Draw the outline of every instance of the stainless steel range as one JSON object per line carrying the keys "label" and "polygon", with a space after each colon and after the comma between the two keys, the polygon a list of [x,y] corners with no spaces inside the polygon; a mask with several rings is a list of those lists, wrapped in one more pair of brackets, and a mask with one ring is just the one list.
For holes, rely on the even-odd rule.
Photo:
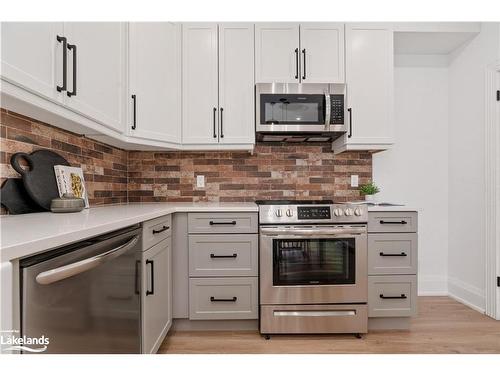
{"label": "stainless steel range", "polygon": [[268,338],[270,334],[298,333],[355,333],[358,337],[367,331],[367,207],[332,202],[326,201],[256,201],[259,206],[260,260],[260,332]]}

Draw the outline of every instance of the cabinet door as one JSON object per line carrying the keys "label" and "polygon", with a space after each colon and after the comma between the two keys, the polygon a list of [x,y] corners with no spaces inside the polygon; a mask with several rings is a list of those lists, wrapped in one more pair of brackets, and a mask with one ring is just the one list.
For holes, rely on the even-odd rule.
{"label": "cabinet door", "polygon": [[393,56],[393,32],[391,28],[384,25],[360,25],[346,25],[346,75],[348,96],[347,101],[348,106],[352,111],[352,135],[347,142],[354,143],[392,143],[393,82],[393,71],[394,67]]}
{"label": "cabinet door", "polygon": [[295,83],[299,82],[300,73],[299,44],[299,24],[293,23],[263,23],[255,25],[255,48],[256,82],[276,82]]}
{"label": "cabinet door", "polygon": [[[129,23],[129,95],[127,99],[129,106],[129,120],[126,125],[130,135],[134,137],[167,142],[179,143],[181,130],[181,39],[181,31],[180,24],[165,22],[151,22],[137,23]],[[133,129],[134,121],[134,109],[135,111],[135,129]],[[135,103],[131,96],[135,94]]]}
{"label": "cabinet door", "polygon": [[184,144],[209,144],[218,143],[218,75],[217,52],[217,24],[211,23],[189,23],[183,25],[183,63],[182,81],[183,85],[182,139]]}
{"label": "cabinet door", "polygon": [[63,86],[63,44],[57,40],[57,36],[63,37],[63,23],[49,22],[2,22],[1,29],[1,77],[32,92],[53,100],[59,100],[62,96],[56,89],[56,85]]}
{"label": "cabinet door", "polygon": [[157,351],[168,331],[172,323],[172,283],[171,260],[171,239],[168,238],[143,253],[142,266],[142,297],[143,303],[142,326],[143,332],[142,349],[143,353],[153,353]]}
{"label": "cabinet door", "polygon": [[305,83],[307,82],[318,83],[342,83],[345,81],[344,68],[344,23],[316,23],[302,23],[300,26],[300,42],[301,64],[301,81]]}
{"label": "cabinet door", "polygon": [[[97,121],[116,131],[123,132],[125,120],[126,46],[126,24],[114,22],[71,22],[64,24],[65,33],[69,44],[76,45],[76,50],[68,50],[68,92],[76,91],[75,95],[66,96],[66,104],[69,108]],[[73,77],[73,66],[76,57],[76,77]]]}
{"label": "cabinet door", "polygon": [[219,24],[219,142],[226,144],[253,144],[255,140],[254,99],[254,29],[253,24],[236,23],[232,24]]}

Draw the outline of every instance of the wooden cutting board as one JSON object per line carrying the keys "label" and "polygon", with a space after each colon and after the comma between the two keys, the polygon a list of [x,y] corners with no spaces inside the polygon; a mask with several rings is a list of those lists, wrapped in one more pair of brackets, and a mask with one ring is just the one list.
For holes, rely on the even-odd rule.
{"label": "wooden cutting board", "polygon": [[[54,169],[54,165],[62,165],[69,166],[68,161],[58,154],[48,150],[38,150],[30,154],[24,153],[16,153],[11,156],[11,164],[16,171],[22,176],[24,188],[32,200],[41,207],[46,210],[50,210],[50,206],[52,199],[59,197],[59,194]],[[28,164],[28,168],[23,168],[20,163],[24,159]]]}
{"label": "wooden cutting board", "polygon": [[12,215],[39,212],[45,211],[44,209],[37,205],[26,192],[22,179],[18,178],[10,178],[5,181],[0,191],[0,202]]}

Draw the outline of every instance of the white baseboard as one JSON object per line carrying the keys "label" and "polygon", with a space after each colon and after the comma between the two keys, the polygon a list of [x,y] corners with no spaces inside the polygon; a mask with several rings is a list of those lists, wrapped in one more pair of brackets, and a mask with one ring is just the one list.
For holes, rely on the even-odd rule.
{"label": "white baseboard", "polygon": [[448,296],[448,280],[446,276],[442,275],[418,275],[418,296]]}
{"label": "white baseboard", "polygon": [[449,276],[448,283],[448,293],[450,297],[467,306],[475,310],[484,314],[485,312],[485,292],[478,288],[455,278]]}

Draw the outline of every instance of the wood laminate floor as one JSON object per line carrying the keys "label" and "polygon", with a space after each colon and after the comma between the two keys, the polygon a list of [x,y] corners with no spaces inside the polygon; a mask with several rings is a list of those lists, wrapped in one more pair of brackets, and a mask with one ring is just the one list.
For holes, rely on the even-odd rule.
{"label": "wood laminate floor", "polygon": [[419,297],[419,316],[412,319],[410,331],[377,331],[368,333],[361,339],[357,339],[351,335],[292,335],[272,336],[270,340],[265,340],[257,331],[180,331],[169,333],[157,353],[182,354],[199,354],[218,353],[245,354],[249,353],[260,354],[275,354],[298,353],[308,354],[321,353],[500,353],[500,323],[447,297]]}

